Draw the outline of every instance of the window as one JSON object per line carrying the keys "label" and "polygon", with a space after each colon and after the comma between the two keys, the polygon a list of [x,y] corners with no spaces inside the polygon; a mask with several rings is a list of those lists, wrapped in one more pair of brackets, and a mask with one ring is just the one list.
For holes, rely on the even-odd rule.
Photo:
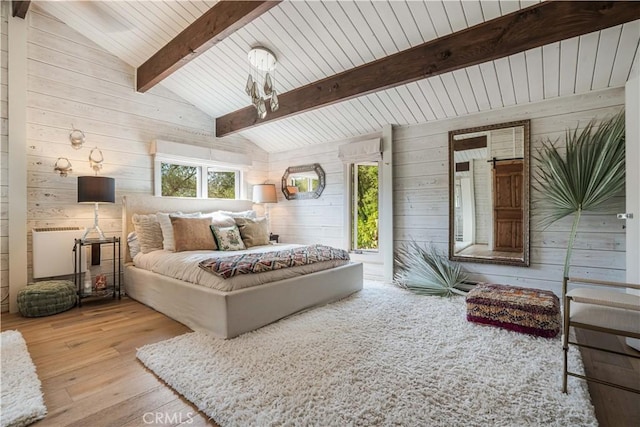
{"label": "window", "polygon": [[229,199],[240,199],[241,171],[234,169],[200,164],[196,161],[188,162],[165,160],[156,160],[156,166],[159,170],[159,175],[156,171],[156,194],[166,197],[216,198]]}
{"label": "window", "polygon": [[365,267],[365,277],[379,279],[390,283],[393,279],[393,257],[394,253],[393,238],[393,176],[392,172],[393,156],[392,148],[393,136],[393,125],[385,125],[381,131],[380,136],[369,139],[349,142],[338,147],[338,155],[344,166],[344,199],[343,240],[342,247],[351,250],[351,260],[362,262]]}
{"label": "window", "polygon": [[379,199],[379,171],[378,162],[368,162],[364,163],[356,163],[352,164],[352,230],[351,246],[354,251],[377,251],[379,246],[378,241]]}
{"label": "window", "polygon": [[198,168],[193,166],[166,163],[161,162],[161,196],[184,197],[197,197],[198,183]]}
{"label": "window", "polygon": [[208,168],[207,179],[207,197],[209,198],[236,199],[237,182],[238,172],[236,171],[229,171],[217,170],[213,168]]}

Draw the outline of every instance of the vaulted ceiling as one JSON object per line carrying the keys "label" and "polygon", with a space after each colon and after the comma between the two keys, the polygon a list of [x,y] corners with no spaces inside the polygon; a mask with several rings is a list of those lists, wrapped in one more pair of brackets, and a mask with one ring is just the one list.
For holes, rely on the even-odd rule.
{"label": "vaulted ceiling", "polygon": [[[346,1],[283,1],[175,72],[160,83],[215,118],[250,105],[244,89],[249,67],[246,54],[252,46],[261,45],[270,48],[278,58],[276,84],[278,91],[282,93],[386,56],[538,3],[534,1]],[[244,130],[239,133],[271,153],[378,131],[385,124],[409,124],[425,122],[623,85],[631,73],[637,73],[640,21],[636,21],[537,48],[503,58],[399,86]],[[211,1],[106,1],[102,2],[48,1],[36,3],[38,7],[64,22],[133,67],[139,66],[217,2]]]}

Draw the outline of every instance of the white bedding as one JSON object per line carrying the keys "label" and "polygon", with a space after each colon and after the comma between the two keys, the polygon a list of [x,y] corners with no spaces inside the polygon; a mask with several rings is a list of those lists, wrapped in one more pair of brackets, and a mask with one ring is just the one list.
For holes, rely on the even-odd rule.
{"label": "white bedding", "polygon": [[265,252],[276,250],[292,249],[303,245],[289,244],[257,246],[247,250],[229,252],[217,251],[202,251],[172,252],[163,250],[155,251],[146,254],[140,253],[132,259],[136,267],[180,280],[227,292],[303,275],[349,263],[344,260],[335,260],[320,262],[312,264],[254,274],[244,274],[225,279],[219,277],[202,269],[198,266],[199,262],[213,257],[232,256],[246,253]]}

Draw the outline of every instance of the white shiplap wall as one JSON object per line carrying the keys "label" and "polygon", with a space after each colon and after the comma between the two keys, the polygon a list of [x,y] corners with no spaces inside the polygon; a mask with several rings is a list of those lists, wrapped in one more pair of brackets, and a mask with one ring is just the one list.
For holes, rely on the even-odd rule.
{"label": "white shiplap wall", "polygon": [[[532,151],[540,146],[540,141],[547,138],[555,139],[564,135],[565,129],[584,125],[592,118],[606,118],[620,110],[624,103],[623,89],[619,88],[544,101],[526,106],[516,106],[469,116],[418,125],[394,127],[393,155],[394,161],[394,237],[396,246],[413,239],[422,244],[432,242],[443,251],[447,250],[448,232],[448,130],[459,129],[518,120],[530,119]],[[342,212],[344,183],[342,164],[337,156],[338,146],[348,141],[321,144],[306,148],[270,154],[269,179],[280,188],[280,179],[287,166],[319,162],[327,173],[327,185],[321,197],[315,200],[286,201],[280,193],[278,203],[270,208],[272,229],[284,242],[321,243],[342,246],[345,225]],[[559,292],[566,245],[571,223],[567,219],[543,231],[536,224],[535,203],[532,204],[531,266],[527,268],[471,263],[463,263],[464,267],[475,280],[549,289]],[[609,214],[587,214],[583,216],[574,251],[571,271],[579,276],[624,281],[625,269],[625,232],[615,215],[624,205],[624,198],[620,197],[608,208]],[[364,272],[370,277],[379,277],[379,266],[372,266]]]}
{"label": "white shiplap wall", "polygon": [[[344,207],[344,193],[345,189],[344,168],[342,161],[338,157],[338,146],[351,142],[382,137],[381,133],[365,135],[351,139],[337,141],[279,153],[269,154],[269,182],[275,183],[278,190],[278,203],[269,207],[271,229],[273,233],[280,235],[280,242],[309,244],[320,243],[342,248],[345,240]],[[319,199],[304,200],[286,200],[280,190],[281,186],[281,179],[287,167],[310,164],[319,163],[325,171],[326,177],[326,187]],[[382,275],[381,265],[364,263],[364,269],[365,277],[381,279]]]}
{"label": "white shiplap wall", "polygon": [[[121,228],[121,196],[131,193],[153,194],[153,162],[149,150],[149,143],[156,138],[248,154],[253,158],[253,165],[246,175],[247,186],[264,181],[267,174],[268,154],[241,137],[221,142],[214,138],[214,120],[165,88],[157,87],[145,94],[137,94],[134,89],[134,69],[61,22],[37,10],[29,10],[28,55],[27,135],[28,207],[27,228],[65,226],[90,226],[93,221],[93,208],[76,203],[76,176],[92,174],[88,160],[90,150],[97,145],[104,154],[104,165],[100,175],[116,178],[116,204],[100,206],[100,224],[106,235],[119,235]],[[72,149],[68,137],[72,125],[85,132],[87,143],[79,150]],[[73,173],[66,177],[59,177],[53,170],[57,157],[67,157],[73,165]],[[111,268],[111,257],[105,249],[101,268],[108,272]],[[31,276],[31,236],[28,240],[29,279]]]}
{"label": "white shiplap wall", "polygon": [[1,64],[0,71],[0,288],[1,302],[0,307],[2,312],[8,311],[9,279],[8,242],[8,125],[8,27],[9,2],[1,2],[0,7],[1,12],[0,31],[0,60]]}
{"label": "white shiplap wall", "polygon": [[[531,119],[531,145],[533,153],[543,140],[563,137],[566,129],[584,125],[592,118],[605,119],[620,110],[624,103],[624,92],[621,87],[587,94],[555,99],[525,106],[517,106],[469,116],[420,125],[396,127],[394,131],[394,179],[395,193],[394,220],[396,245],[413,239],[420,243],[433,242],[444,251],[448,248],[448,131],[458,129],[525,119]],[[571,223],[567,218],[543,231],[536,223],[537,219],[534,201],[532,202],[531,239],[531,266],[527,268],[471,263],[463,263],[464,268],[477,280],[549,289],[559,292],[566,245]],[[614,215],[624,207],[624,197],[619,197],[607,210],[607,214],[587,213],[582,219],[572,259],[572,272],[576,276],[625,281],[625,235],[623,224]]]}

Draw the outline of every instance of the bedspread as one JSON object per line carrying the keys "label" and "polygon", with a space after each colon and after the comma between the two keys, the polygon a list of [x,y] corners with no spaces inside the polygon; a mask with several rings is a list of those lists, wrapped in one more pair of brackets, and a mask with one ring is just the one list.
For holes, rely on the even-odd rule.
{"label": "bedspread", "polygon": [[261,253],[248,253],[224,257],[210,258],[200,262],[198,266],[206,271],[226,279],[243,274],[263,273],[264,272],[334,260],[349,260],[349,255],[346,251],[328,246],[316,244],[307,246]]}

